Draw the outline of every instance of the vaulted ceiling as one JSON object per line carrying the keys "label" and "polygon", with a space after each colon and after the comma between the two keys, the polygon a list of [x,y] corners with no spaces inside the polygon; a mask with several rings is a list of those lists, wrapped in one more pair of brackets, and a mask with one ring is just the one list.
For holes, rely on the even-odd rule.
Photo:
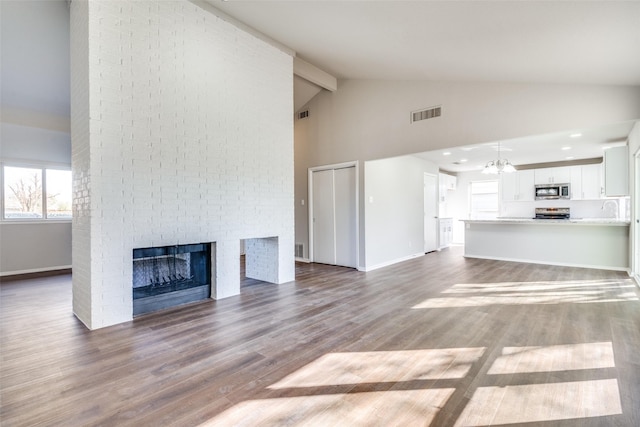
{"label": "vaulted ceiling", "polygon": [[[215,7],[294,50],[298,56],[341,79],[374,79],[612,85],[640,85],[640,2],[634,1],[352,1],[273,1],[207,0]],[[626,122],[595,129],[572,130],[568,132],[502,141],[502,148],[515,164],[582,159],[602,156],[603,148],[625,140],[634,122]],[[482,145],[427,153],[422,155],[447,170],[458,171],[477,169],[496,155],[497,142]],[[571,138],[570,134],[578,131],[582,137]]]}
{"label": "vaulted ceiling", "polygon": [[640,2],[626,1],[370,1],[234,1],[208,0],[217,8],[296,51],[299,56],[339,78],[456,81],[527,82],[632,85],[640,85]]}

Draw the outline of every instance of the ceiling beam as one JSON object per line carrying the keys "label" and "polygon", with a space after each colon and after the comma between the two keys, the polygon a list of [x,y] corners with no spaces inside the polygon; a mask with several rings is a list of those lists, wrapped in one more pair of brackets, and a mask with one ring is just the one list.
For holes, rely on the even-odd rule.
{"label": "ceiling beam", "polygon": [[294,74],[315,84],[323,88],[333,92],[337,90],[337,79],[333,76],[296,56],[294,59]]}

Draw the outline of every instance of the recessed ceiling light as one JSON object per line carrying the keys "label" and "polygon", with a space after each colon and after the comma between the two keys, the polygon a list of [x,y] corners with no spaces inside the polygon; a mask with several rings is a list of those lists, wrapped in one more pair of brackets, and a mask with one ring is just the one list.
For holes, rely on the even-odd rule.
{"label": "recessed ceiling light", "polygon": [[443,152],[443,154],[442,152],[443,156],[447,156],[451,155],[451,152]]}
{"label": "recessed ceiling light", "polygon": [[572,156],[568,156],[570,157],[566,157],[566,160],[572,160],[575,158]]}
{"label": "recessed ceiling light", "polygon": [[577,138],[583,135],[580,133],[573,133],[575,134],[571,134],[570,137],[573,138]]}
{"label": "recessed ceiling light", "polygon": [[569,146],[565,146],[561,148],[563,151],[571,150],[573,148]]}
{"label": "recessed ceiling light", "polygon": [[467,159],[460,159],[459,163],[460,161],[460,163],[464,163],[468,161]]}
{"label": "recessed ceiling light", "polygon": [[602,148],[603,150],[607,150],[611,148],[611,146],[603,146]]}
{"label": "recessed ceiling light", "polygon": [[460,149],[463,151],[470,151],[476,148],[477,147],[461,147]]}

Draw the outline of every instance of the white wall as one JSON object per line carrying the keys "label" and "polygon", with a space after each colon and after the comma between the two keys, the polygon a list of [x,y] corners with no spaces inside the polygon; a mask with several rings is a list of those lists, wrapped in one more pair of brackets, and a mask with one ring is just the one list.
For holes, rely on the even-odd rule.
{"label": "white wall", "polygon": [[241,239],[265,238],[261,244],[252,244],[247,258],[257,261],[247,272],[270,268],[256,273],[279,284],[294,279],[293,150],[293,57],[187,1],[154,2],[73,1],[72,6],[72,119],[74,190],[73,257],[74,312],[92,330],[132,319],[132,249],[199,242],[215,242],[216,274],[212,292],[215,299],[239,294],[239,255]]}
{"label": "white wall", "polygon": [[[0,158],[3,162],[61,166],[71,165],[71,142],[69,128],[69,10],[65,1],[5,1],[0,1],[0,76]],[[0,276],[71,267],[71,222],[28,222],[14,223],[0,222]]]}
{"label": "white wall", "polygon": [[2,268],[0,276],[38,272],[71,268],[71,223],[67,221],[57,221],[49,223],[38,222],[34,223],[5,223],[0,226],[1,241],[0,256],[0,264]]}
{"label": "white wall", "polygon": [[633,273],[638,280],[640,280],[640,189],[638,185],[640,181],[640,171],[636,167],[636,155],[640,156],[640,121],[637,121],[634,126],[628,138],[629,156],[629,175],[630,183],[629,187],[631,198],[631,215],[630,238],[631,245],[630,250],[631,257],[630,264]]}
{"label": "white wall", "polygon": [[438,175],[438,168],[430,162],[413,156],[404,156],[393,158],[365,162],[364,211],[366,254],[364,269],[369,270],[424,254],[424,172]]}
{"label": "white wall", "polygon": [[[312,125],[307,125],[306,143],[309,147],[311,159],[317,164],[331,164],[353,159],[368,160],[411,154],[430,150],[561,131],[584,127],[591,127],[634,119],[640,116],[640,86],[605,86],[493,83],[466,83],[409,81],[341,80],[337,92],[321,92],[308,103]],[[413,123],[409,120],[411,111],[435,105],[442,105],[442,117]]]}
{"label": "white wall", "polygon": [[[410,154],[436,149],[595,126],[633,119],[640,117],[640,87],[572,85],[406,81],[348,80],[340,82],[337,92],[322,91],[308,103],[309,118],[295,121],[296,173],[296,241],[308,247],[308,209],[300,203],[307,198],[307,168],[350,161],[366,161]],[[411,111],[442,104],[442,117],[410,124]],[[364,262],[367,236],[361,227],[360,261]],[[365,212],[364,199],[361,195],[361,214]],[[364,185],[364,167],[359,181]]]}

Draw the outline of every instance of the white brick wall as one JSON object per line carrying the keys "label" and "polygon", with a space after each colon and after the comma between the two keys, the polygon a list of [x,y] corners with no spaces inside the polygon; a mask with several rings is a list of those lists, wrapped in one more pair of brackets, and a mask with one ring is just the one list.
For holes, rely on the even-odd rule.
{"label": "white brick wall", "polygon": [[90,169],[89,116],[88,19],[88,4],[84,2],[77,2],[71,10],[70,25],[70,30],[74,43],[74,47],[71,51],[71,68],[73,72],[71,83],[71,132],[73,136],[72,151],[73,187],[73,219],[72,248],[73,270],[72,286],[73,292],[73,312],[90,328],[92,324],[91,315],[91,286],[86,285],[91,283],[91,242],[90,238],[91,226],[89,183]]}
{"label": "white brick wall", "polygon": [[279,244],[277,236],[271,238],[247,239],[245,245],[246,258],[245,256],[246,266],[245,276],[267,282],[277,283],[278,277],[278,262],[273,262],[278,260],[278,252]]}
{"label": "white brick wall", "polygon": [[293,60],[288,55],[187,1],[73,1],[72,8],[72,132],[75,205],[73,237],[74,313],[92,329],[132,319],[132,252],[133,248],[215,241],[216,271],[214,297],[219,298],[239,294],[239,239],[277,236],[278,246],[268,250],[273,262],[261,262],[269,271],[264,274],[278,284],[294,279],[293,240]]}

